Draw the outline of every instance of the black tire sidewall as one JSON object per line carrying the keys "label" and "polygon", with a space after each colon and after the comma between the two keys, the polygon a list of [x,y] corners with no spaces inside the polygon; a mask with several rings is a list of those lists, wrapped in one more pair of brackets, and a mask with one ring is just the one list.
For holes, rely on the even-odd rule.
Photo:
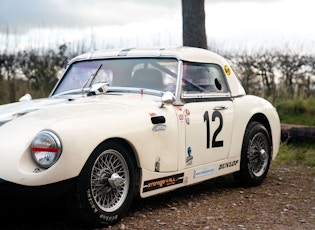
{"label": "black tire sidewall", "polygon": [[[240,170],[237,174],[237,178],[243,185],[250,186],[256,186],[261,184],[264,180],[268,173],[271,161],[271,142],[269,134],[265,127],[260,123],[258,122],[250,122],[247,128],[246,129],[242,147],[241,157],[241,161]],[[266,150],[268,154],[268,161],[266,169],[262,175],[258,177],[257,176],[253,174],[252,170],[251,170],[248,158],[248,149],[250,142],[257,133],[262,133],[266,138],[268,142],[267,146],[265,147],[269,148]]]}
{"label": "black tire sidewall", "polygon": [[[116,142],[108,142],[110,143],[105,143],[96,148],[93,152],[84,166],[78,178],[77,191],[77,196],[82,215],[91,223],[96,226],[109,225],[116,223],[125,215],[129,208],[132,202],[133,198],[135,194],[136,182],[136,169],[135,164],[128,151],[124,146]],[[128,167],[129,173],[129,184],[128,193],[123,204],[116,210],[112,212],[106,212],[98,207],[98,206],[94,200],[91,191],[91,184],[90,180],[91,176],[91,171],[95,161],[101,153],[108,149],[112,149],[118,151],[122,155],[126,162]]]}

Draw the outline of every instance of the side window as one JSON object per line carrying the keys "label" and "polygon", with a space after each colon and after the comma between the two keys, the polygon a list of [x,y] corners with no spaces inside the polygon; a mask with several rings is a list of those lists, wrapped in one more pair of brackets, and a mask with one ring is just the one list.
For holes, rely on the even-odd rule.
{"label": "side window", "polygon": [[190,63],[186,62],[184,65],[182,88],[184,94],[209,93],[213,94],[214,93],[228,93],[228,88],[226,82],[224,73],[222,69],[219,65],[213,64]]}

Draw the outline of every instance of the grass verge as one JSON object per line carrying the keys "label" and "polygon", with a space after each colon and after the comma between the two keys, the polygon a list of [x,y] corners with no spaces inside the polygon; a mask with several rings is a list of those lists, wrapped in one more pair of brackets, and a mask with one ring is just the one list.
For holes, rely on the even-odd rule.
{"label": "grass verge", "polygon": [[280,100],[274,105],[277,109],[281,122],[281,123],[286,124],[304,125],[309,126],[315,126],[315,100],[314,98],[304,99],[297,98],[295,99]]}
{"label": "grass verge", "polygon": [[315,143],[290,143],[288,144],[282,144],[279,150],[279,152],[276,159],[276,162],[281,163],[289,163],[291,162],[301,164],[308,166],[315,166]]}

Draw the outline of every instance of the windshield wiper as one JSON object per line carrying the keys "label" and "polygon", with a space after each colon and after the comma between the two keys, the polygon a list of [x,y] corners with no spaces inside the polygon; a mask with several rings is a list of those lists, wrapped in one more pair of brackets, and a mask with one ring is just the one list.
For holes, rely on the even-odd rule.
{"label": "windshield wiper", "polygon": [[81,92],[82,94],[84,93],[84,89],[89,82],[90,82],[90,86],[92,82],[93,82],[99,71],[102,67],[102,63],[98,68],[95,73],[90,76],[83,84],[81,88]]}

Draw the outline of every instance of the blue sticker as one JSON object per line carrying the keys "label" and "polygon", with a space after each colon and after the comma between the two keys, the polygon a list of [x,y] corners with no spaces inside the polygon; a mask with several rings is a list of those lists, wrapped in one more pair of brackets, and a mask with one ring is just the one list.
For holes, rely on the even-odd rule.
{"label": "blue sticker", "polygon": [[193,156],[192,155],[192,151],[191,147],[188,147],[187,151],[186,164],[187,165],[192,165]]}

